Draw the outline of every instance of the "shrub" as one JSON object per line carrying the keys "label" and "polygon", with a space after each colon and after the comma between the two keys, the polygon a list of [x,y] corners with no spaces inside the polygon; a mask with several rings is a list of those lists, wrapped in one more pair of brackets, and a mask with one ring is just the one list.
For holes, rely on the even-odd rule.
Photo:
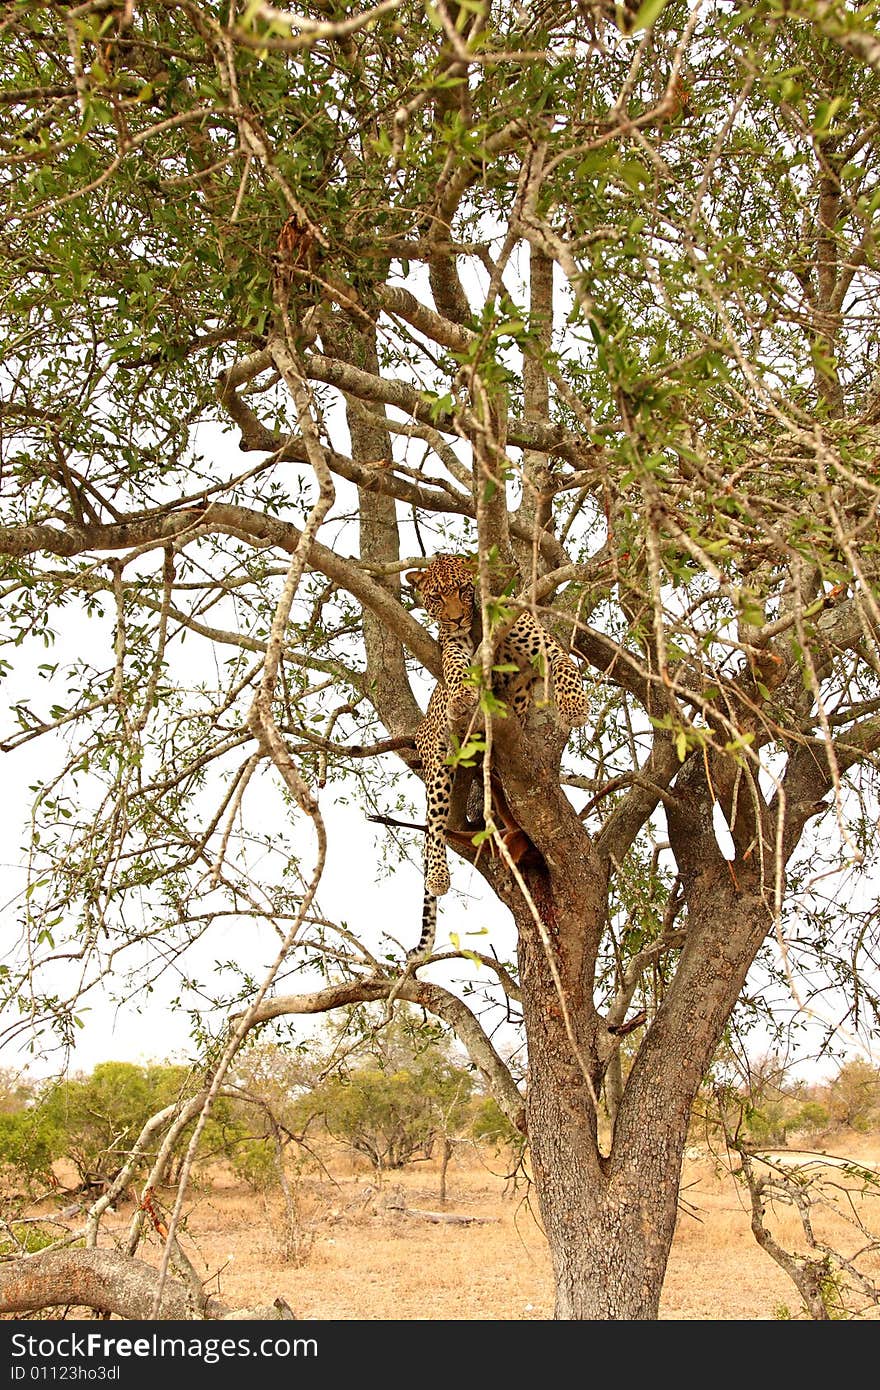
{"label": "shrub", "polygon": [[37,1185],[54,1185],[52,1162],[64,1153],[64,1135],[51,1118],[38,1108],[24,1108],[14,1113],[0,1114],[0,1169],[7,1184],[22,1183],[30,1194]]}

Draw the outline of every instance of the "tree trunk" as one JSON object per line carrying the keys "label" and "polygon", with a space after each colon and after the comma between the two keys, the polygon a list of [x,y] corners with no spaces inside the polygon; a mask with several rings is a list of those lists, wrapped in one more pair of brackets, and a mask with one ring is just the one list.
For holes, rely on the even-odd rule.
{"label": "tree trunk", "polygon": [[[705,806],[695,789],[680,813],[669,817],[671,839],[686,835],[696,872],[685,849],[678,854],[687,900],[687,933],[675,973],[644,1036],[617,1106],[610,1153],[601,1153],[598,1137],[598,1094],[614,1041],[592,1003],[594,944],[599,941],[607,909],[600,868],[590,857],[530,875],[528,881],[544,930],[524,905],[517,907],[522,998],[529,1053],[528,1130],[535,1183],[556,1280],[557,1319],[656,1320],[676,1219],[680,1172],[692,1106],[747,973],[772,920],[754,856],[736,865],[736,879],[716,848]],[[548,963],[548,945],[554,956],[557,980]]]}
{"label": "tree trunk", "polygon": [[447,1174],[449,1161],[453,1150],[453,1145],[449,1138],[444,1136],[442,1142],[441,1164],[440,1168],[439,1199],[441,1205],[445,1205],[447,1198]]}
{"label": "tree trunk", "polygon": [[553,1265],[556,1291],[555,1317],[559,1319],[655,1319],[675,1221],[678,1169],[669,1177],[668,1153],[657,1147],[652,1117],[648,1114],[636,1149],[628,1154],[626,1166],[600,1154],[598,1137],[596,1049],[583,1034],[583,1016],[568,1010],[582,1058],[588,1061],[588,1081],[574,1052],[554,984],[542,958],[544,949],[533,919],[520,921],[520,954],[525,1019],[529,1051],[528,1131],[534,1179]]}

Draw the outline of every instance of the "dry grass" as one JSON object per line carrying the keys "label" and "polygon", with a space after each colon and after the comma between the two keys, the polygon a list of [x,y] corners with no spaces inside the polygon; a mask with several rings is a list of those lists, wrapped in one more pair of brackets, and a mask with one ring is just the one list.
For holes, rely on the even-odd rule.
{"label": "dry grass", "polygon": [[[303,1260],[298,1266],[283,1256],[286,1237],[281,1200],[260,1198],[226,1181],[192,1193],[184,1243],[193,1261],[224,1300],[235,1306],[270,1302],[280,1294],[301,1319],[457,1319],[502,1320],[545,1319],[552,1316],[552,1287],[548,1254],[531,1197],[522,1191],[504,1196],[503,1163],[494,1164],[497,1172],[464,1152],[450,1165],[447,1213],[490,1219],[472,1225],[439,1225],[404,1214],[398,1206],[438,1211],[437,1173],[431,1164],[417,1164],[377,1185],[374,1176],[337,1164],[333,1176],[307,1177],[298,1184]],[[705,1156],[686,1160],[682,1186],[683,1202],[662,1300],[661,1318],[672,1320],[774,1319],[786,1308],[797,1314],[799,1303],[792,1283],[759,1247],[751,1234],[748,1195]],[[849,1137],[824,1147],[854,1159],[876,1163],[880,1157],[880,1138]],[[805,1248],[797,1216],[785,1207],[767,1216],[776,1237],[789,1248]],[[865,1241],[844,1223],[816,1216],[816,1235],[850,1251]],[[125,1228],[131,1212],[121,1207],[106,1233]],[[880,1229],[880,1202],[876,1197],[867,1205],[873,1226]],[[158,1245],[142,1253],[156,1259]],[[875,1259],[873,1278],[880,1276],[880,1261]]]}

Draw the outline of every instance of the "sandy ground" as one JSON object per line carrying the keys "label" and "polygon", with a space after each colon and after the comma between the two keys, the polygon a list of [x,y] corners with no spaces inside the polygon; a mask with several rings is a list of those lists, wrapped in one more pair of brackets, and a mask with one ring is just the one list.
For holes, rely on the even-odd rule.
{"label": "sandy ground", "polygon": [[[521,1185],[513,1194],[505,1189],[503,1161],[478,1156],[468,1147],[449,1164],[447,1206],[439,1205],[437,1168],[429,1163],[415,1164],[378,1182],[369,1171],[353,1172],[349,1161],[335,1163],[330,1172],[301,1178],[295,1188],[300,1214],[286,1249],[284,1210],[279,1195],[260,1196],[216,1173],[211,1184],[190,1188],[180,1240],[207,1287],[232,1307],[265,1305],[282,1296],[298,1318],[357,1320],[536,1320],[552,1318],[553,1298],[549,1256],[531,1193]],[[754,1241],[746,1192],[704,1155],[685,1160],[679,1220],[662,1298],[662,1320],[765,1320],[797,1315],[800,1305],[792,1282]],[[862,1233],[814,1213],[817,1234],[840,1248],[866,1244]],[[880,1137],[850,1137],[846,1146],[827,1144],[827,1150],[880,1166]],[[782,1208],[773,1213],[772,1230],[787,1248],[805,1248],[796,1212]],[[110,1245],[127,1231],[133,1207],[123,1204],[105,1219],[100,1243]],[[863,1203],[864,1215],[880,1231],[880,1195]],[[160,1238],[154,1232],[139,1253],[154,1263],[160,1258]],[[472,1219],[467,1224],[431,1222],[424,1211]],[[156,1210],[167,1214],[174,1193],[156,1193]],[[873,1277],[880,1282],[880,1254],[874,1257]]]}
{"label": "sandy ground", "polygon": [[[551,1318],[553,1301],[549,1256],[531,1195],[522,1189],[506,1196],[502,1165],[495,1171],[466,1152],[450,1165],[446,1207],[439,1206],[437,1174],[429,1164],[416,1164],[377,1185],[372,1173],[352,1173],[349,1164],[338,1165],[332,1179],[304,1178],[296,1189],[301,1217],[294,1234],[298,1251],[291,1260],[282,1249],[284,1223],[281,1203],[230,1185],[192,1193],[185,1242],[190,1257],[225,1301],[234,1306],[271,1303],[280,1294],[298,1317],[312,1319],[429,1319],[514,1320]],[[673,1320],[773,1319],[798,1313],[799,1304],[792,1282],[757,1244],[751,1232],[746,1193],[728,1176],[721,1179],[710,1159],[686,1160],[682,1186],[683,1200],[662,1299],[661,1318]],[[804,1243],[795,1213],[781,1210],[773,1220],[775,1232],[790,1248]],[[845,1151],[851,1157],[876,1162],[880,1142],[855,1139]],[[476,1218],[471,1224],[440,1224],[410,1213],[416,1210]],[[880,1230],[880,1198],[874,1197],[867,1212]],[[817,1213],[817,1235],[831,1236]],[[853,1236],[837,1224],[838,1243]],[[123,1208],[114,1219],[126,1226],[128,1214]],[[880,1276],[880,1256],[873,1276]]]}

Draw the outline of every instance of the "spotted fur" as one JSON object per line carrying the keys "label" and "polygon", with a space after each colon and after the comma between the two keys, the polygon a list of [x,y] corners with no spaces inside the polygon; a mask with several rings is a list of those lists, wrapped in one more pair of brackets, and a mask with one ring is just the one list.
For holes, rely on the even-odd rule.
{"label": "spotted fur", "polygon": [[[474,654],[475,593],[473,560],[439,553],[426,569],[409,571],[405,578],[439,628],[438,639],[441,650],[442,678],[432,693],[424,719],[415,732],[415,744],[421,758],[426,785],[425,884],[421,938],[409,958],[422,958],[432,951],[436,932],[437,898],[448,891],[450,884],[445,838],[453,786],[453,771],[448,762],[452,733],[458,732],[477,705],[478,692],[468,677]],[[529,614],[522,614],[505,637],[496,658],[497,664],[517,667],[499,679],[498,693],[521,721],[526,717],[535,687],[549,676],[560,716],[572,727],[586,723],[590,709],[578,668],[552,635]]]}
{"label": "spotted fur", "polygon": [[454,774],[447,760],[450,749],[450,734],[476,708],[477,688],[466,680],[474,652],[473,635],[475,589],[472,563],[460,557],[442,554],[435,556],[428,569],[411,571],[405,577],[430,615],[438,623],[443,677],[432,693],[424,719],[415,732],[415,743],[423,765],[427,800],[425,844],[425,887],[421,938],[411,957],[431,954],[436,930],[437,897],[448,891],[450,883],[444,835],[448,819]]}
{"label": "spotted fur", "polygon": [[531,614],[523,613],[517,620],[502,643],[497,664],[517,665],[518,671],[504,676],[499,684],[498,694],[520,719],[524,720],[534,694],[541,700],[543,688],[549,685],[552,689],[560,717],[571,728],[585,724],[589,717],[589,699],[583,688],[580,672],[574,662],[557,641]]}

